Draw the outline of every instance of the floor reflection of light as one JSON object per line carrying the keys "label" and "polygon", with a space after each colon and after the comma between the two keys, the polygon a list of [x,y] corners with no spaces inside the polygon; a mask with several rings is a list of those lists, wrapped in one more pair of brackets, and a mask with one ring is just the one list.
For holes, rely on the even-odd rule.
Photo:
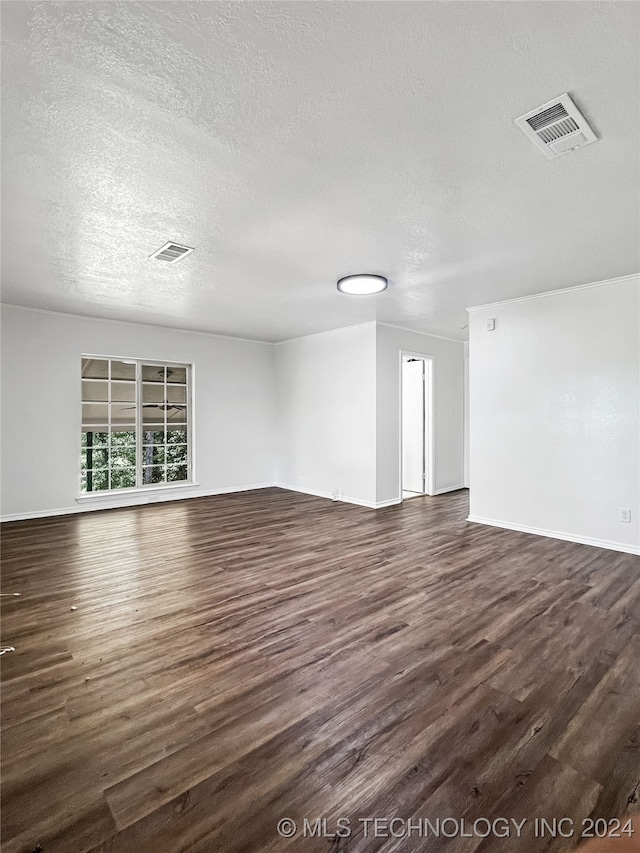
{"label": "floor reflection of light", "polygon": [[[109,563],[126,565],[131,569],[138,563],[141,567],[146,561],[146,547],[151,541],[156,545],[158,536],[165,540],[168,549],[178,551],[188,546],[187,528],[188,516],[185,508],[180,506],[181,501],[159,502],[151,506],[134,507],[83,513],[77,518],[77,555],[80,563],[87,561],[86,568],[92,568],[91,558],[97,557],[104,566]],[[105,539],[112,544],[105,548]],[[99,550],[95,547],[99,541]],[[109,539],[110,532],[113,538]]]}
{"label": "floor reflection of light", "polygon": [[[75,518],[76,547],[67,568],[71,575],[69,587],[70,604],[78,606],[72,615],[73,635],[98,654],[102,637],[109,635],[111,644],[120,642],[112,636],[122,634],[124,646],[128,642],[136,644],[150,642],[172,611],[194,605],[198,597],[197,585],[192,582],[199,572],[189,571],[193,552],[189,545],[187,509],[178,501],[134,507],[83,513]],[[166,572],[168,561],[175,563],[175,572]]]}

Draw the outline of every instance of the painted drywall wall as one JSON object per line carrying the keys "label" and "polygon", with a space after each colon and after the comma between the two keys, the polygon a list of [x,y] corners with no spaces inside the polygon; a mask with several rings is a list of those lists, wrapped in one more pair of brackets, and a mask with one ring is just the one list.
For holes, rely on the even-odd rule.
{"label": "painted drywall wall", "polygon": [[[640,318],[638,276],[615,281],[472,310],[470,316],[470,519],[640,553],[639,502],[640,474],[639,446],[640,364],[639,338]],[[631,508],[631,524],[619,521],[619,508]],[[495,331],[486,330],[488,319],[495,319]]]}
{"label": "painted drywall wall", "polygon": [[[276,345],[4,306],[2,314],[3,380],[2,435],[2,519],[77,511],[103,505],[128,505],[143,501],[214,493],[277,483],[284,487],[373,506],[399,501],[400,347],[438,356],[436,374],[438,463],[437,487],[459,486],[461,409],[452,403],[461,395],[461,345],[398,329],[382,329],[373,323],[293,340]],[[79,504],[80,358],[85,353],[194,363],[195,468],[197,485],[166,494],[99,496],[99,502]],[[391,469],[391,488],[381,491],[376,469],[380,458],[383,470]],[[44,422],[56,424],[55,448],[51,448]]]}
{"label": "painted drywall wall", "polygon": [[278,431],[279,435],[278,483],[284,487],[330,497],[336,493],[340,499],[374,506],[376,497],[375,469],[376,459],[376,326],[372,323],[275,344]]}
{"label": "painted drywall wall", "polygon": [[[275,427],[273,345],[133,324],[95,320],[7,306],[2,307],[2,517],[7,518],[78,510],[80,467],[80,353],[86,353],[194,363],[195,474],[199,485],[183,493],[191,496],[272,483],[274,479]],[[122,503],[135,503],[138,499],[120,497]]]}
{"label": "painted drywall wall", "polygon": [[401,427],[400,356],[402,351],[429,356],[433,359],[434,410],[433,414],[435,451],[434,466],[435,494],[463,487],[463,399],[464,347],[462,343],[385,325],[379,323],[376,328],[376,498],[378,505],[400,501],[400,431]]}

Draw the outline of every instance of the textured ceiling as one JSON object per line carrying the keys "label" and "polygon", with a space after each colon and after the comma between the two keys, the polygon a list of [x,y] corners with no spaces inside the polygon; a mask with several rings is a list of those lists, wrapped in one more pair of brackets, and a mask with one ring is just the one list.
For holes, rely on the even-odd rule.
{"label": "textured ceiling", "polygon": [[[637,272],[639,252],[639,5],[634,2],[21,2],[2,2],[3,58],[3,228],[2,282],[5,303],[274,341],[374,319],[463,339],[468,306]],[[514,125],[512,119],[568,90],[601,139],[585,149],[549,162]],[[389,291],[376,297],[346,297],[334,289],[337,277],[367,270],[390,278]],[[169,239],[198,249],[175,267],[147,257]]]}

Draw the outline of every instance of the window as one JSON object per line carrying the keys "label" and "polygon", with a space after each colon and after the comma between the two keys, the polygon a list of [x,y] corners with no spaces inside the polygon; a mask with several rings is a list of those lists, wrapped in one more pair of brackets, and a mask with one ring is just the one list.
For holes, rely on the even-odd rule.
{"label": "window", "polygon": [[82,356],[82,369],[81,492],[90,492],[142,487],[191,481],[190,398],[190,369],[188,365],[147,362],[128,359]]}

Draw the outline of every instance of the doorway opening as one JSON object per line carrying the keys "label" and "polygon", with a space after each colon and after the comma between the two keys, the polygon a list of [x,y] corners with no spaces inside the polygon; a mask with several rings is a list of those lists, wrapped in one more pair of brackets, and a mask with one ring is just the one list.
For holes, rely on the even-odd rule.
{"label": "doorway opening", "polygon": [[401,500],[434,494],[433,411],[433,358],[423,355],[401,352]]}

